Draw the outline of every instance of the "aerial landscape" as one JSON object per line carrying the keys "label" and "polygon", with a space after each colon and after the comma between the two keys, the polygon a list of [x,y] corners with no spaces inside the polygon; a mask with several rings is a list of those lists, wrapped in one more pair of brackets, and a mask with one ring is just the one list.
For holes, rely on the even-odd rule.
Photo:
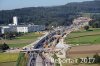
{"label": "aerial landscape", "polygon": [[0,3],[0,66],[100,66],[100,0],[8,0],[10,1],[5,0],[1,0]]}

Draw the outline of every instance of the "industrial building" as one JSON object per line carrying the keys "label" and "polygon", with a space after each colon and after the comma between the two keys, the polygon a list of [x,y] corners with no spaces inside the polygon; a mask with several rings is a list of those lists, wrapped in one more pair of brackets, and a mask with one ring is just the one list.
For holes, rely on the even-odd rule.
{"label": "industrial building", "polygon": [[13,17],[13,24],[10,24],[6,26],[0,26],[0,32],[3,34],[9,32],[21,32],[25,33],[30,32],[42,31],[45,30],[45,25],[36,25],[32,24],[26,25],[18,25],[18,19],[15,15],[15,17]]}

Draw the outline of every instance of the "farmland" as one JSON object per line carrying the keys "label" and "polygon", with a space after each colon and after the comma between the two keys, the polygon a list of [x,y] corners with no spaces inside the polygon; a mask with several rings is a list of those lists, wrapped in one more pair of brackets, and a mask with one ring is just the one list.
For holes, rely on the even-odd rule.
{"label": "farmland", "polygon": [[66,37],[65,42],[68,44],[75,44],[73,45],[80,44],[100,44],[100,29],[98,28],[99,29],[95,29],[91,28],[91,31],[80,30],[80,31],[73,32]]}
{"label": "farmland", "polygon": [[[36,40],[44,34],[42,33],[34,32],[36,33],[27,33],[19,37],[14,38],[16,39],[9,40],[5,39],[7,40],[0,40],[0,44],[3,44],[4,42],[8,44],[10,48],[20,48],[25,46],[28,45]],[[0,66],[16,66],[16,62],[18,58],[19,53],[0,53]]]}
{"label": "farmland", "polygon": [[16,62],[18,57],[18,53],[0,53],[0,66],[16,66]]}
{"label": "farmland", "polygon": [[35,41],[35,40],[43,35],[42,33],[27,33],[19,37],[14,38],[16,39],[8,40],[0,40],[0,44],[3,44],[4,42],[8,44],[10,47],[11,49],[11,47],[14,48],[20,48],[29,44]]}

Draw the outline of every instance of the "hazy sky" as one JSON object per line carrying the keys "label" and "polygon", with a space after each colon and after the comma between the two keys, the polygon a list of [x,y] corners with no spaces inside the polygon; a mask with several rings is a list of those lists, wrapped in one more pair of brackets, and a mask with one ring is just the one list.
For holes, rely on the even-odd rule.
{"label": "hazy sky", "polygon": [[70,2],[76,2],[89,1],[93,1],[91,0],[0,0],[0,10],[6,10],[20,8],[27,7],[31,7],[44,6],[51,6],[62,5],[66,4]]}

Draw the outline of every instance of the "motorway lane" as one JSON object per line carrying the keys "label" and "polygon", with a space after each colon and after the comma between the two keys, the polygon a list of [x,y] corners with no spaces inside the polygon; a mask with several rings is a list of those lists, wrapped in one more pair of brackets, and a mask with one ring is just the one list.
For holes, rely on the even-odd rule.
{"label": "motorway lane", "polygon": [[[42,61],[42,58],[41,58],[42,56],[39,56],[39,54],[37,55],[37,57],[35,57],[32,55],[30,56],[30,59],[28,63],[28,66],[45,66],[45,64],[44,64],[46,61]],[[43,44],[44,44],[45,40],[51,40],[48,38],[48,36],[54,36],[56,33],[55,31],[51,33],[46,34],[42,39],[34,46],[34,49],[40,49],[43,48]],[[42,62],[40,63],[37,62],[37,60],[41,60]],[[42,62],[44,62],[42,63]],[[37,52],[38,53],[38,52]]]}
{"label": "motorway lane", "polygon": [[[56,31],[49,33],[44,37],[40,40],[38,40],[40,41],[36,43],[38,44],[35,44],[33,49],[39,49],[43,48],[44,43],[47,39],[47,41],[51,41],[52,40],[48,38],[48,36],[52,36],[52,37],[57,34],[55,33],[58,31],[58,29],[58,28],[54,30],[57,30],[57,31]],[[37,55],[37,57],[31,56],[30,55],[30,59],[28,65],[29,66],[39,66],[39,65],[42,66],[42,64],[44,64],[45,60],[44,62],[43,60],[43,63],[41,61],[41,64],[37,65],[35,65],[36,63],[37,58],[38,59],[42,61],[43,59],[42,56]],[[69,30],[65,32],[67,33],[66,34],[68,34],[73,31],[80,28],[82,24],[77,24],[79,25],[72,25],[66,28],[66,30]],[[63,29],[60,28],[59,27],[60,31],[60,32],[63,38],[64,34],[65,35],[63,32],[64,27]],[[37,51],[37,53],[38,53],[38,52]],[[43,65],[44,66],[46,65]],[[47,66],[48,66],[48,65],[47,64]],[[50,64],[50,66],[51,66],[51,65]]]}
{"label": "motorway lane", "polygon": [[[35,65],[35,66],[39,66],[39,65],[41,66],[41,65],[44,65],[44,66],[46,65],[46,66],[54,66],[53,64],[50,63],[49,59],[48,60],[47,59],[45,59],[46,61],[43,61],[44,63],[41,62],[41,63],[39,63],[39,65],[38,65],[38,63],[37,63],[37,59],[42,61],[41,56],[37,55],[37,57],[31,56],[29,61],[28,66],[34,66]],[[47,41],[52,42],[51,40],[53,40],[53,38],[52,38],[54,35],[56,35],[57,31],[52,32],[47,34],[49,34],[44,37],[34,46],[34,49],[40,49],[43,48],[43,45],[46,39]],[[62,37],[65,35],[65,33],[63,33],[64,30],[63,30],[64,28],[63,29],[60,29],[61,30],[60,33]],[[48,36],[51,36],[51,38],[49,39]],[[48,63],[44,65],[44,63]],[[33,63],[33,60],[35,63]],[[58,40],[59,41],[59,40]],[[36,65],[35,65],[36,64]]]}

